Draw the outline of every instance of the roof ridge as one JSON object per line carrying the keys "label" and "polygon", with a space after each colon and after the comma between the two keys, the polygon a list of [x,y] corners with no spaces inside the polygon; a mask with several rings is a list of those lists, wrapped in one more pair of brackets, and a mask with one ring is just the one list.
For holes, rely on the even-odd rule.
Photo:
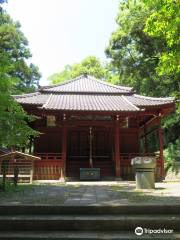
{"label": "roof ridge", "polygon": [[141,109],[136,106],[130,101],[126,98],[127,97],[122,95],[121,97],[132,106],[137,110],[140,111]]}
{"label": "roof ridge", "polygon": [[51,99],[53,94],[51,93],[49,97],[46,102],[42,105],[42,108],[46,107],[50,101],[50,99]]}
{"label": "roof ridge", "polygon": [[45,86],[41,86],[41,90],[49,89],[52,88],[60,86],[65,85],[78,80],[84,76],[82,75],[79,76],[68,80],[65,80],[62,82],[56,84]]}
{"label": "roof ridge", "polygon": [[172,100],[173,101],[176,99],[173,97],[150,97],[136,94],[132,94],[134,95],[134,97],[142,98],[152,100],[158,101],[156,100],[162,101],[160,100],[164,101],[167,100],[167,101]]}
{"label": "roof ridge", "polygon": [[[98,79],[91,75],[86,75],[86,77],[86,78],[90,80],[95,81],[106,86],[108,86],[116,89],[128,91],[132,91],[133,88],[131,87],[121,86],[112,84],[106,81],[105,81]],[[47,90],[52,88],[61,86],[66,85],[70,83],[74,82],[81,79],[81,78],[85,77],[84,75],[81,75],[77,77],[66,81],[48,86],[43,86],[41,87],[41,91],[48,89]]]}
{"label": "roof ridge", "polygon": [[95,76],[88,75],[88,77],[89,77],[93,80],[108,86],[113,87],[119,89],[130,90],[134,89],[132,87],[128,87],[119,85],[112,84],[106,81],[101,80],[94,77]]}

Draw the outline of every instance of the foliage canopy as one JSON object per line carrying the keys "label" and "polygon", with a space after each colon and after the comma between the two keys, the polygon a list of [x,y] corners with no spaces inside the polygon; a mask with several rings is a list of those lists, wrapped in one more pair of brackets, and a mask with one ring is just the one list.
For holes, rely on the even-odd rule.
{"label": "foliage canopy", "polygon": [[[125,0],[120,2],[118,14],[116,20],[118,26],[116,31],[112,33],[106,52],[107,57],[111,59],[111,64],[119,76],[119,83],[122,84],[131,86],[139,93],[144,95],[157,96],[161,97],[166,96],[173,96],[178,99],[180,95],[179,68],[179,36],[178,38],[180,22],[179,18],[180,8],[180,2],[171,0],[154,1],[148,0]],[[179,144],[178,139],[180,135],[180,108],[177,102],[177,111],[173,114],[164,120],[163,125],[165,129],[166,137],[167,142],[171,142],[175,144]]]}
{"label": "foliage canopy", "polygon": [[32,64],[28,65],[26,61],[31,57],[30,52],[28,48],[28,42],[24,35],[20,29],[20,25],[18,22],[14,22],[1,6],[0,17],[0,145],[9,146],[17,145],[21,146],[26,144],[30,136],[34,135],[35,131],[30,128],[28,124],[33,118],[27,115],[21,107],[16,103],[11,95],[16,93],[27,92],[34,90],[38,83],[40,76],[40,74],[37,67]]}
{"label": "foliage canopy", "polygon": [[100,79],[104,79],[106,76],[106,71],[105,67],[101,63],[99,59],[94,56],[89,56],[86,58],[80,63],[73,64],[72,66],[69,65],[65,66],[64,70],[58,73],[56,73],[49,77],[49,81],[54,84],[57,83],[63,82],[63,81],[71,79],[84,74],[88,74]]}

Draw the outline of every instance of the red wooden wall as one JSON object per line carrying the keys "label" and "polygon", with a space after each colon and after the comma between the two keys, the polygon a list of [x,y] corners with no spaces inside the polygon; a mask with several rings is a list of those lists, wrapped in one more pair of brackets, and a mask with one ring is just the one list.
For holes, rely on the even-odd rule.
{"label": "red wooden wall", "polygon": [[61,153],[62,141],[62,133],[61,129],[56,130],[51,129],[43,132],[43,134],[39,134],[41,135],[35,139],[34,146],[34,152],[37,153]]}
{"label": "red wooden wall", "polygon": [[139,151],[139,144],[138,135],[138,131],[133,129],[121,129],[120,132],[120,153],[138,153]]}
{"label": "red wooden wall", "polygon": [[[62,129],[46,129],[40,136],[35,139],[34,146],[34,152],[37,153],[39,152],[44,153],[61,153],[62,141]],[[88,128],[80,131],[78,129],[74,130],[68,130],[68,150],[69,154],[87,156],[89,152],[89,132]],[[114,145],[113,140],[112,132],[108,130],[102,130],[100,129],[93,132],[93,155],[109,155],[112,151]],[[121,128],[120,131],[120,153],[135,153],[139,152],[139,146],[138,131],[134,129],[127,128]]]}

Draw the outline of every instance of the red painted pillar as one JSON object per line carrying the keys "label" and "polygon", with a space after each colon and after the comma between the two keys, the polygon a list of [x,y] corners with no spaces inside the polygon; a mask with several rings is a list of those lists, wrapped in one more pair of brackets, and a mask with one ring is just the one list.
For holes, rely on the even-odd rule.
{"label": "red painted pillar", "polygon": [[67,149],[67,130],[66,121],[65,121],[66,119],[64,114],[63,121],[64,119],[62,130],[62,156],[63,168],[61,172],[61,179],[63,179],[66,175],[66,165]]}
{"label": "red painted pillar", "polygon": [[117,116],[114,130],[114,139],[115,155],[115,173],[116,177],[120,177],[121,173],[120,172],[120,142],[119,127],[119,116]]}
{"label": "red painted pillar", "polygon": [[158,132],[159,138],[159,143],[160,157],[159,155],[160,159],[161,169],[160,173],[162,179],[163,177],[164,179],[165,175],[164,163],[163,152],[163,147],[164,143],[163,138],[163,129],[159,126]]}

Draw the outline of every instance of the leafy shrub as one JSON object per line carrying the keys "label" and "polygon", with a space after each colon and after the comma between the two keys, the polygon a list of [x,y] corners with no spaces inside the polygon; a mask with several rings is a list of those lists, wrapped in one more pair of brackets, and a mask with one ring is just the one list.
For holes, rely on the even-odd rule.
{"label": "leafy shrub", "polygon": [[180,139],[177,139],[173,145],[173,143],[169,143],[167,147],[164,151],[164,155],[165,163],[166,170],[167,170],[172,167],[173,167],[174,163],[176,162],[180,162]]}

